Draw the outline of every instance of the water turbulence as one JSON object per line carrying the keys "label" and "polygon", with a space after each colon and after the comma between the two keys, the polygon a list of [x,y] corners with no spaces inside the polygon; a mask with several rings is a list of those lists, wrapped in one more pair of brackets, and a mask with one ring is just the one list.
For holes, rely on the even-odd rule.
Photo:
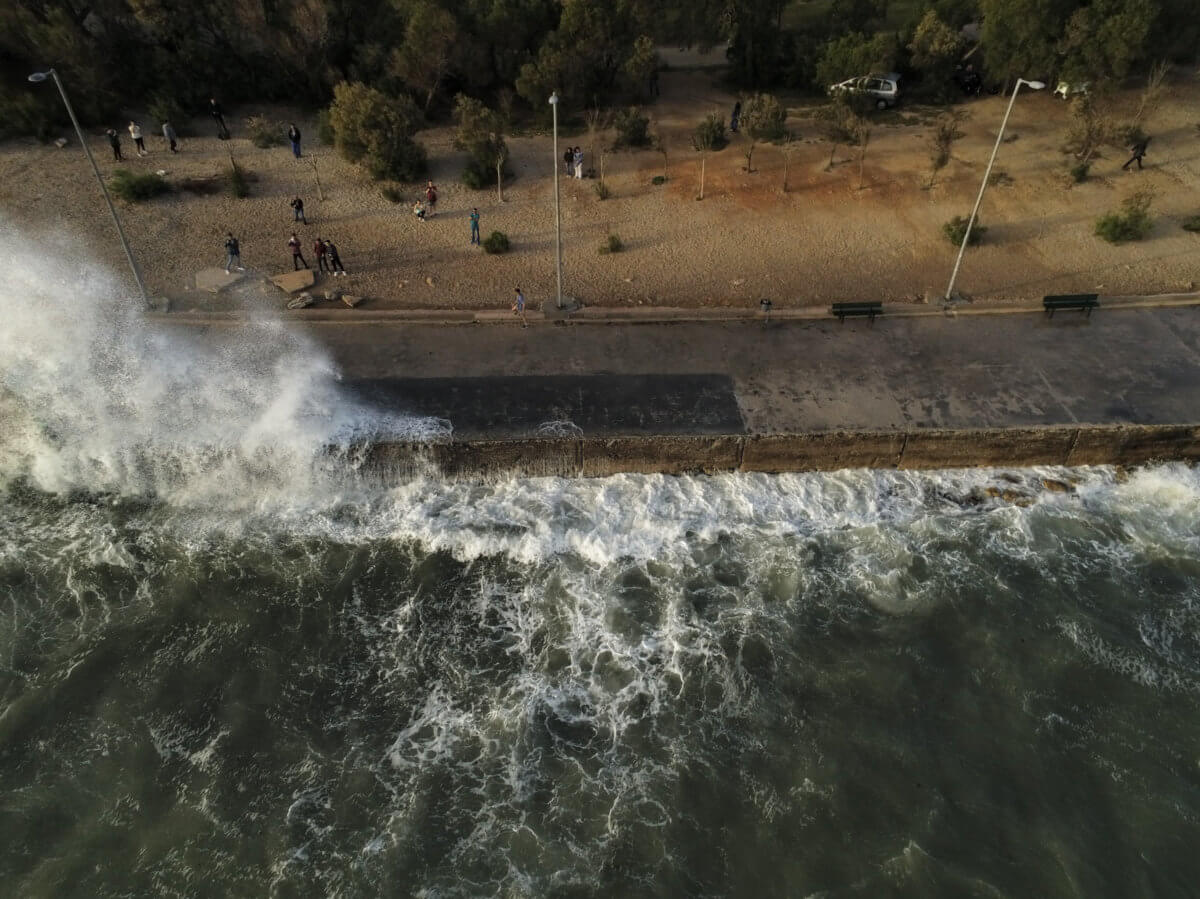
{"label": "water turbulence", "polygon": [[530,896],[1192,896],[1197,874],[1200,709],[1200,474],[1182,465],[1134,471],[848,472],[770,477],[446,480],[420,475],[386,487],[353,475],[354,459],[325,451],[377,430],[428,433],[424,421],[374,421],[342,400],[332,366],[301,338],[268,321],[201,343],[153,329],[110,303],[116,293],[96,274],[19,273],[5,300],[0,599],[0,874],[13,895]]}

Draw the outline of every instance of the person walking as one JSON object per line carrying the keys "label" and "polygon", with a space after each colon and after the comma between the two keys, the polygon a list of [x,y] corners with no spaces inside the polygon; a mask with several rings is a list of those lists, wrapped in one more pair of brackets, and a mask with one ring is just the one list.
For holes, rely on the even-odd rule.
{"label": "person walking", "polygon": [[582,180],[583,174],[583,165],[584,155],[580,147],[576,146],[573,152],[574,178],[578,180]]}
{"label": "person walking", "polygon": [[302,265],[305,269],[309,269],[309,265],[302,255],[301,243],[295,232],[293,232],[287,246],[291,249],[294,266],[294,271],[299,270]]}
{"label": "person walking", "polygon": [[128,129],[136,145],[138,156],[140,157],[148,154],[145,147],[143,133],[139,123],[135,121],[129,121]]}
{"label": "person walking", "polygon": [[431,218],[436,214],[437,190],[430,179],[427,183],[427,187],[425,192],[427,216]]}
{"label": "person walking", "polygon": [[516,297],[511,307],[513,314],[519,316],[522,322],[522,328],[528,328],[525,310],[526,300],[521,290],[518,286],[515,290]]}
{"label": "person walking", "polygon": [[1143,167],[1142,160],[1146,153],[1150,138],[1146,137],[1139,141],[1129,148],[1132,154],[1129,160],[1122,166],[1122,170],[1126,170],[1135,160],[1140,171]]}
{"label": "person walking", "polygon": [[162,134],[169,144],[169,148],[172,153],[177,153],[177,135],[173,127],[169,121],[164,121],[162,127]]}
{"label": "person walking", "polygon": [[294,212],[294,216],[293,221],[299,221],[307,225],[304,209],[304,203],[301,197],[296,197],[291,201],[290,206]]}
{"label": "person walking", "polygon": [[341,261],[338,249],[331,241],[325,240],[325,248],[328,255],[332,273],[335,277],[339,274],[345,276],[347,273]]}
{"label": "person walking", "polygon": [[473,208],[469,217],[470,227],[470,243],[473,245],[480,245],[480,215],[477,208]]}
{"label": "person walking", "polygon": [[301,132],[294,123],[289,123],[289,127],[287,133],[295,158],[301,158]]}
{"label": "person walking", "polygon": [[228,139],[230,135],[224,120],[222,108],[215,98],[210,98],[210,114],[214,120],[218,127],[218,137],[223,140]]}
{"label": "person walking", "polygon": [[573,164],[573,148],[568,147],[564,153],[564,158],[565,174],[569,177],[571,176]]}
{"label": "person walking", "polygon": [[239,242],[232,233],[228,231],[226,240],[224,245],[226,253],[225,273],[229,275],[234,267],[239,271],[246,271],[240,261],[240,249]]}
{"label": "person walking", "polygon": [[114,161],[123,161],[119,136],[118,132],[114,129],[109,128],[106,132],[113,153]]}
{"label": "person walking", "polygon": [[318,266],[318,272],[329,272],[331,270],[327,261],[327,253],[326,244],[319,235],[313,245],[313,250]]}
{"label": "person walking", "polygon": [[738,133],[738,128],[742,105],[740,101],[736,101],[732,111],[730,127],[730,131],[733,133]]}

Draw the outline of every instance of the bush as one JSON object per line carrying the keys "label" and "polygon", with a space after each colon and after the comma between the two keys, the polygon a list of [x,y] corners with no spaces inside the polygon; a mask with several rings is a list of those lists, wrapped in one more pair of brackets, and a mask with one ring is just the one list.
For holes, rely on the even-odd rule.
{"label": "bush", "polygon": [[773,94],[758,93],[747,99],[743,105],[741,115],[742,127],[752,139],[759,141],[773,141],[782,139],[786,133],[785,126],[787,111]]}
{"label": "bush", "polygon": [[233,162],[229,174],[229,183],[231,194],[238,199],[245,198],[250,195],[249,183],[249,179],[243,169],[235,162]]}
{"label": "bush", "polygon": [[613,148],[632,147],[636,148],[649,146],[651,139],[649,133],[649,118],[641,114],[637,107],[631,107],[617,111],[613,120],[613,126],[617,133]]}
{"label": "bush", "polygon": [[1192,232],[1200,232],[1200,215],[1194,215],[1185,220],[1182,224],[1183,229]]}
{"label": "bush", "polygon": [[607,238],[606,242],[600,246],[598,252],[601,254],[607,254],[620,252],[624,247],[623,243],[617,234],[610,233]]}
{"label": "bush", "polygon": [[395,185],[385,185],[381,190],[381,197],[396,205],[404,200],[401,190]]}
{"label": "bush", "polygon": [[[969,219],[961,216],[956,216],[943,225],[943,232],[949,241],[956,246],[961,246],[966,230]],[[977,218],[972,228],[968,246],[973,246],[979,244],[987,230]]]}
{"label": "bush", "polygon": [[489,254],[500,254],[508,252],[510,248],[510,242],[505,233],[498,231],[493,231],[483,242],[483,248]]}
{"label": "bush", "polygon": [[286,130],[282,123],[270,120],[262,116],[250,116],[246,121],[248,134],[254,146],[265,149],[283,144]]}
{"label": "bush", "polygon": [[342,83],[334,88],[334,101],[328,110],[338,152],[351,162],[361,163],[376,180],[416,181],[424,173],[427,163],[425,149],[411,138],[424,118],[415,104],[408,96],[392,97],[360,83]]}
{"label": "bush", "polygon": [[336,136],[331,121],[330,111],[326,108],[318,112],[316,117],[317,137],[321,144],[327,146],[333,146],[336,141]]}
{"label": "bush", "polygon": [[1107,214],[1098,219],[1095,226],[1095,235],[1111,243],[1117,243],[1143,239],[1151,230],[1153,222],[1148,212],[1155,196],[1148,190],[1138,190],[1123,200],[1121,210]]}
{"label": "bush", "polygon": [[657,175],[652,178],[652,185],[658,186],[666,183],[667,179],[666,177],[661,175]]}
{"label": "bush", "polygon": [[[496,185],[496,170],[494,166],[475,159],[469,159],[464,169],[460,179],[464,185],[474,190],[479,190]],[[503,166],[503,173],[506,177],[511,174],[507,166]]]}
{"label": "bush", "polygon": [[1090,162],[1079,162],[1069,167],[1068,172],[1073,182],[1077,184],[1083,183],[1088,179],[1090,171]]}
{"label": "bush", "polygon": [[719,150],[728,144],[724,120],[720,115],[714,112],[709,114],[696,128],[694,134],[694,144],[699,148],[707,148],[713,150]]}
{"label": "bush", "polygon": [[225,178],[219,176],[190,177],[183,180],[179,183],[180,189],[195,195],[209,195],[217,193],[224,187]]}
{"label": "bush", "polygon": [[611,192],[604,181],[597,181],[593,186],[594,191],[599,199],[602,201],[607,199],[611,194]]}
{"label": "bush", "polygon": [[170,185],[161,177],[155,173],[136,174],[126,169],[117,169],[113,175],[110,186],[115,194],[120,198],[128,202],[140,202],[170,191]]}

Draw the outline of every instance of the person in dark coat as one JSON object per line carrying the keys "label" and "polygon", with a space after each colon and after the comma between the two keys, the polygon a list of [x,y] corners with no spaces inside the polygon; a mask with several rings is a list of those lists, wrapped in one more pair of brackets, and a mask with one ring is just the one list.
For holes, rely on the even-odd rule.
{"label": "person in dark coat", "polygon": [[1129,160],[1122,166],[1122,170],[1126,170],[1135,160],[1140,171],[1143,167],[1142,160],[1146,153],[1150,138],[1147,137],[1135,143],[1130,149],[1132,154]]}
{"label": "person in dark coat", "polygon": [[118,132],[114,129],[109,128],[106,132],[113,154],[114,160],[119,162],[123,160]]}
{"label": "person in dark coat", "polygon": [[731,117],[730,131],[733,133],[738,133],[738,128],[742,105],[740,101],[736,101],[734,106]]}
{"label": "person in dark coat", "polygon": [[338,249],[331,241],[325,240],[325,248],[329,258],[330,269],[335,277],[339,274],[344,276],[348,275],[341,261]]}
{"label": "person in dark coat", "polygon": [[294,123],[290,123],[287,134],[291,145],[294,156],[297,158],[301,158],[301,132]]}
{"label": "person in dark coat", "polygon": [[210,114],[218,126],[218,136],[222,139],[227,139],[229,136],[229,132],[223,117],[223,111],[219,103],[215,98],[210,98]]}

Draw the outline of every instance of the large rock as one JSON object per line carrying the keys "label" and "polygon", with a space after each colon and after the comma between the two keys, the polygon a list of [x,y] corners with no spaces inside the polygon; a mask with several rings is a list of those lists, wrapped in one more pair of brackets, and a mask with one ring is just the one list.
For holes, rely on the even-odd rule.
{"label": "large rock", "polygon": [[310,293],[302,292],[297,296],[288,301],[287,308],[293,310],[307,308],[314,304],[314,299]]}
{"label": "large rock", "polygon": [[342,302],[350,308],[354,308],[364,301],[364,297],[355,295],[347,295],[343,294],[341,297]]}
{"label": "large rock", "polygon": [[196,274],[195,279],[196,289],[217,293],[235,284],[244,278],[244,273],[234,271],[228,275],[223,268],[206,268]]}
{"label": "large rock", "polygon": [[297,271],[288,272],[275,276],[271,279],[276,286],[289,293],[305,290],[313,286],[315,282],[314,273],[308,269],[302,269]]}

